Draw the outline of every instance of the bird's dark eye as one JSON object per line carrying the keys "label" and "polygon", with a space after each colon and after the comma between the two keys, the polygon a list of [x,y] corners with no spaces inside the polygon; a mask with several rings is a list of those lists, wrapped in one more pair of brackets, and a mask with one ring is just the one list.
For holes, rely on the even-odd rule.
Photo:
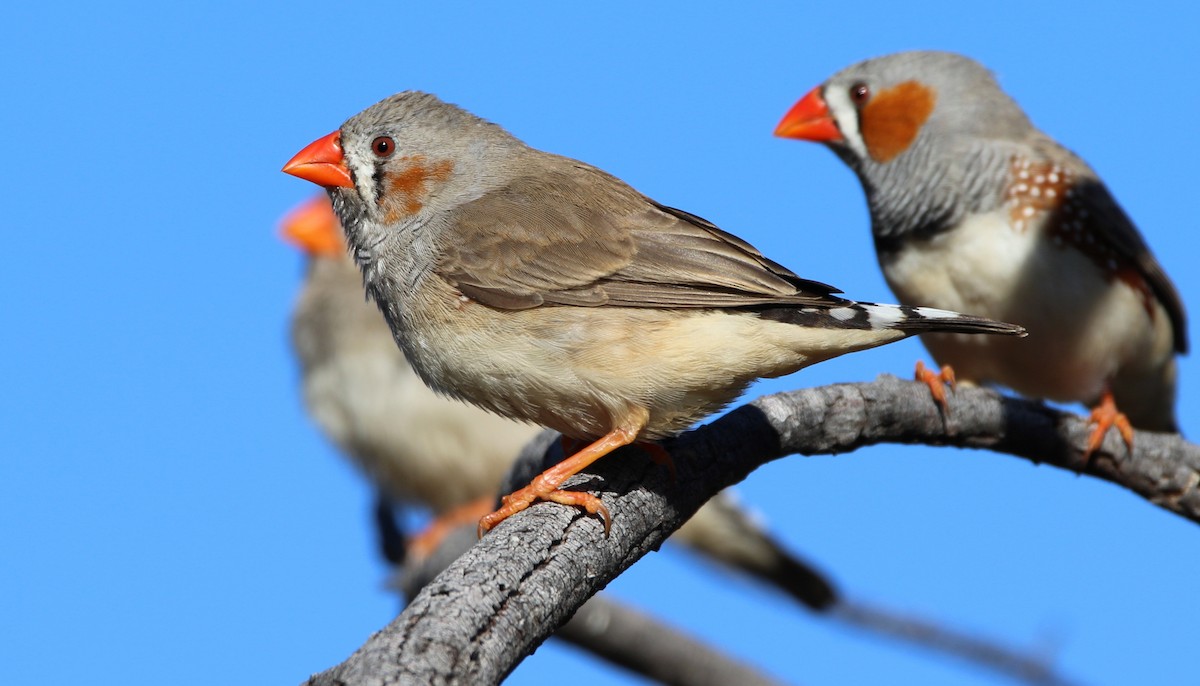
{"label": "bird's dark eye", "polygon": [[871,96],[870,88],[864,83],[859,82],[852,85],[849,90],[850,98],[854,105],[861,107]]}
{"label": "bird's dark eye", "polygon": [[386,136],[380,136],[373,140],[371,146],[372,150],[377,157],[384,158],[389,157],[395,150],[395,144],[393,138]]}

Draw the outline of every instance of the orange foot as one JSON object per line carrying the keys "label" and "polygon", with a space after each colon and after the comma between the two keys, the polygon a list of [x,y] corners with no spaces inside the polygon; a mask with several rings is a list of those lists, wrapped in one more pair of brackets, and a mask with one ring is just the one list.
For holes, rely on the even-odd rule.
{"label": "orange foot", "polygon": [[948,417],[950,412],[947,402],[945,391],[945,386],[949,386],[953,392],[956,388],[956,378],[953,368],[948,365],[942,367],[940,373],[935,373],[924,365],[923,361],[918,359],[915,370],[915,380],[925,383],[929,388],[934,401],[939,407],[943,415]]}
{"label": "orange foot", "polygon": [[1127,417],[1117,409],[1111,391],[1106,389],[1102,396],[1100,402],[1093,409],[1089,418],[1089,423],[1096,425],[1089,437],[1086,450],[1083,456],[1085,465],[1089,465],[1093,453],[1100,447],[1106,434],[1111,427],[1116,426],[1128,450],[1132,450],[1133,444],[1133,429]]}
{"label": "orange foot", "polygon": [[611,525],[611,515],[598,497],[583,492],[559,490],[562,483],[600,458],[618,448],[633,443],[645,422],[643,418],[642,424],[633,428],[618,428],[539,475],[529,485],[502,498],[502,506],[479,520],[477,533],[480,537],[505,519],[525,509],[538,500],[550,501],[584,508],[590,514],[600,514],[604,521],[605,536],[609,533]]}
{"label": "orange foot", "polygon": [[421,560],[434,552],[449,533],[463,524],[477,520],[491,511],[493,506],[493,497],[486,496],[461,505],[446,512],[434,519],[423,531],[412,538],[407,547],[407,552],[414,560]]}

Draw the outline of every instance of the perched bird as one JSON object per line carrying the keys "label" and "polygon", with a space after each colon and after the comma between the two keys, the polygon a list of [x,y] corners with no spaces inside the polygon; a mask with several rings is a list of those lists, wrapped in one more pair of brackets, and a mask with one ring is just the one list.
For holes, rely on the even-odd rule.
{"label": "perched bird", "polygon": [[[341,451],[350,457],[389,501],[426,506],[438,517],[430,530],[415,539],[409,548],[416,558],[423,557],[440,543],[441,534],[484,506],[474,519],[490,511],[496,494],[516,457],[541,429],[535,425],[506,419],[469,404],[438,396],[418,379],[398,347],[377,307],[365,299],[361,273],[347,254],[338,220],[324,194],[297,207],[283,219],[281,235],[307,255],[306,275],[292,318],[292,345],[299,361],[304,399],[315,422]],[[704,506],[670,539],[714,562],[765,581],[813,609],[824,609],[836,601],[836,590],[823,575],[785,549],[729,495],[723,492]]]}
{"label": "perched bird", "polygon": [[940,310],[858,303],[837,297],[833,287],[800,278],[743,241],[694,215],[653,202],[616,178],[581,162],[532,149],[499,127],[426,93],[407,92],[389,97],[348,120],[339,130],[312,142],[285,165],[284,171],[327,187],[367,286],[416,372],[433,390],[468,401],[498,414],[551,427],[571,439],[594,441],[506,498],[501,509],[479,520],[481,533],[539,499],[580,506],[612,523],[606,508],[594,494],[559,489],[564,480],[618,447],[673,436],[732,401],[756,378],[786,375],[816,362],[927,331],[1022,334],[1021,327]]}
{"label": "perched bird", "polygon": [[[942,52],[906,52],[864,61],[838,72],[797,102],[774,131],[780,136],[824,143],[855,171],[866,193],[878,258],[887,281],[901,303],[921,303],[1021,323],[1030,333],[1024,342],[938,333],[921,337],[947,378],[1000,384],[1033,398],[1085,403],[1093,408],[1089,456],[1114,423],[1131,446],[1133,425],[1146,430],[1175,431],[1176,354],[1188,351],[1185,315],[1181,298],[1136,228],[1099,178],[1080,158],[1037,129],[983,66],[964,56]],[[941,381],[918,362],[918,372],[939,396]]]}

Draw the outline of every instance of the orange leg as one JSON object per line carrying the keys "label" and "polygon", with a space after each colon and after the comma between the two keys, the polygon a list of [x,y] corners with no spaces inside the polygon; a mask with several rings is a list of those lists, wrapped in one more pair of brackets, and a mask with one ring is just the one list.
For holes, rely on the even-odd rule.
{"label": "orange leg", "polygon": [[[634,443],[645,452],[655,464],[667,468],[673,483],[677,481],[677,471],[673,459],[668,451],[658,443],[647,441],[639,441]],[[562,436],[561,443],[564,455],[570,455],[580,450],[586,445],[583,441]]]}
{"label": "orange leg", "polygon": [[1089,437],[1087,447],[1083,456],[1085,464],[1089,464],[1093,453],[1100,447],[1106,434],[1111,427],[1116,426],[1127,448],[1132,451],[1133,441],[1133,429],[1127,417],[1117,409],[1111,390],[1106,389],[1103,394],[1099,403],[1093,408],[1089,418],[1089,423],[1096,425]]}
{"label": "orange leg", "polygon": [[945,387],[947,384],[952,390],[956,390],[956,378],[953,368],[948,365],[942,367],[940,373],[935,373],[924,365],[923,361],[917,360],[915,374],[915,380],[925,383],[929,388],[934,401],[940,408],[944,416],[949,416],[949,409],[946,398]]}
{"label": "orange leg", "polygon": [[[635,443],[640,448],[647,454],[654,463],[667,469],[673,482],[677,481],[677,471],[673,459],[668,451],[658,443],[647,441],[640,441]],[[584,442],[577,439],[573,439],[563,436],[561,440],[564,455],[570,455],[584,447]]]}
{"label": "orange leg", "polygon": [[611,515],[598,497],[584,492],[558,490],[562,483],[600,458],[616,449],[634,442],[642,426],[634,428],[618,428],[539,475],[529,485],[502,498],[502,507],[479,520],[478,533],[481,536],[507,518],[527,508],[537,500],[550,501],[584,508],[590,514],[600,514],[604,521],[606,537],[611,527]]}
{"label": "orange leg", "polygon": [[407,547],[407,552],[414,559],[419,560],[423,559],[435,551],[447,534],[465,523],[477,520],[491,511],[493,506],[493,497],[485,496],[458,506],[442,514],[433,520],[423,531],[412,538]]}

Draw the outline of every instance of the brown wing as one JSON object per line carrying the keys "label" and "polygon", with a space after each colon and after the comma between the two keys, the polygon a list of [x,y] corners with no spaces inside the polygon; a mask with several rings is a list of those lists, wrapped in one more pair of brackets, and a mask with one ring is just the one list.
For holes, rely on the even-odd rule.
{"label": "brown wing", "polygon": [[[844,302],[830,294],[839,292],[827,285],[803,279],[763,255],[747,243],[690,214],[654,203],[617,179],[595,168],[562,158],[555,158],[536,176],[525,177],[460,207],[450,220],[453,227],[437,272],[474,300],[501,309],[520,309],[548,305],[706,308],[785,304],[833,305]],[[455,236],[471,235],[471,241],[455,240]]]}

